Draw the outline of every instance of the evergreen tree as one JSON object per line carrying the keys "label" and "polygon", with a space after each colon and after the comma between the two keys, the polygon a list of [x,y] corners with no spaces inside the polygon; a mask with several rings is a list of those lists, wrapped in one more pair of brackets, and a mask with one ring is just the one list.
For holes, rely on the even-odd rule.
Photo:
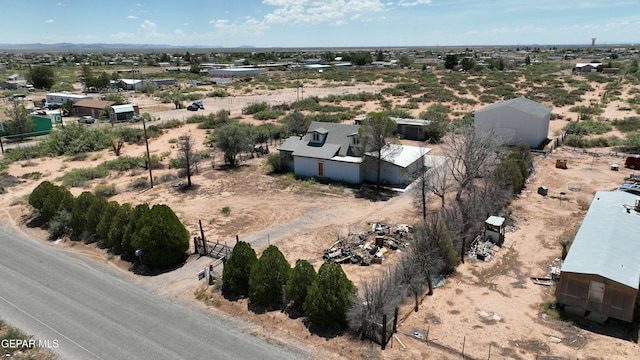
{"label": "evergreen tree", "polygon": [[135,224],[135,230],[130,236],[131,243],[130,244],[133,249],[142,249],[143,253],[142,257],[144,264],[152,268],[167,268],[178,264],[184,261],[187,255],[186,252],[189,246],[189,233],[170,207],[163,204],[157,204],[150,209],[146,210],[140,219]]}
{"label": "evergreen tree", "polygon": [[55,186],[49,181],[43,181],[33,190],[28,199],[29,204],[38,210],[41,210],[45,201],[47,197],[53,190]]}
{"label": "evergreen tree", "polygon": [[40,212],[43,220],[46,224],[55,216],[57,212],[61,210],[65,210],[71,213],[75,199],[74,197],[68,189],[62,186],[54,186],[46,198]]}
{"label": "evergreen tree", "polygon": [[257,261],[257,257],[255,252],[247,242],[239,241],[235,246],[231,254],[224,265],[223,272],[223,281],[222,290],[225,295],[234,296],[247,296],[249,293],[249,278],[251,269]]}
{"label": "evergreen tree", "polygon": [[108,201],[104,197],[100,196],[95,196],[94,200],[87,210],[85,230],[89,236],[96,235],[97,231],[97,226],[101,220],[103,216],[103,214],[107,207]]}
{"label": "evergreen tree", "polygon": [[346,315],[352,303],[352,298],[356,295],[357,289],[347,277],[339,264],[333,263],[324,263],[320,268],[316,278],[309,288],[303,307],[305,313],[313,323],[321,326],[325,326],[334,323],[345,327],[347,323]]}
{"label": "evergreen tree", "polygon": [[98,237],[100,239],[108,242],[109,236],[109,232],[111,225],[116,217],[117,214],[120,207],[119,203],[116,201],[109,201],[106,205],[99,221],[96,227],[96,234]]}
{"label": "evergreen tree", "polygon": [[143,203],[138,205],[132,210],[126,227],[122,236],[121,247],[122,250],[125,255],[132,257],[135,255],[136,248],[132,244],[132,239],[134,235],[141,229],[144,224],[144,219],[146,215],[149,211],[149,207],[147,203]]}
{"label": "evergreen tree", "polygon": [[285,257],[276,246],[270,245],[263,253],[251,270],[249,281],[249,291],[251,302],[263,306],[268,306],[282,302],[282,286],[286,284],[290,274],[291,268]]}
{"label": "evergreen tree", "polygon": [[111,222],[109,229],[107,238],[109,246],[114,249],[115,252],[122,252],[122,243],[123,237],[131,217],[133,210],[129,203],[125,203],[120,206]]}
{"label": "evergreen tree", "polygon": [[289,300],[293,301],[295,307],[301,309],[307,296],[308,288],[312,284],[316,277],[316,272],[312,265],[306,260],[299,259],[296,262],[295,266],[292,270],[286,286],[286,292]]}
{"label": "evergreen tree", "polygon": [[85,191],[78,196],[75,201],[72,208],[71,228],[76,235],[80,235],[86,230],[88,217],[88,210],[95,201],[97,197],[92,193],[88,191]]}
{"label": "evergreen tree", "polygon": [[55,76],[53,68],[50,66],[30,66],[28,75],[27,76],[35,88],[40,89],[44,88],[48,89],[52,87],[54,83],[54,78]]}

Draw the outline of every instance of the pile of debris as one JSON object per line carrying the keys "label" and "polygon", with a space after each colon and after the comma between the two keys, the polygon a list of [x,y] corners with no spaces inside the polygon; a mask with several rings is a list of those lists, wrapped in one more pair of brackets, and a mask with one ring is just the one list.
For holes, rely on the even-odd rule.
{"label": "pile of debris", "polygon": [[373,263],[381,264],[386,254],[389,250],[397,250],[408,246],[412,238],[413,228],[408,225],[398,225],[394,226],[382,223],[370,223],[371,229],[365,233],[349,233],[345,239],[339,239],[329,248],[324,251],[323,258],[326,262],[359,264],[363,266],[367,266]]}
{"label": "pile of debris", "polygon": [[471,244],[467,254],[470,259],[475,259],[481,261],[489,261],[495,254],[499,248],[496,244],[489,239],[482,241],[482,235],[478,235]]}

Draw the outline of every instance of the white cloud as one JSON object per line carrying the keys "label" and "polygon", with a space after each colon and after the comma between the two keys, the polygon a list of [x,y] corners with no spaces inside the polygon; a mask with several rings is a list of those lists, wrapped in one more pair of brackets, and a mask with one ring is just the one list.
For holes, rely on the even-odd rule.
{"label": "white cloud", "polygon": [[211,20],[210,22],[220,35],[223,34],[236,36],[249,35],[261,35],[268,27],[263,22],[259,21],[254,18],[245,18],[245,21],[241,23],[237,23],[224,19],[215,20]]}
{"label": "white cloud", "polygon": [[429,4],[433,1],[429,0],[419,0],[411,1],[400,0],[398,4],[398,5],[407,7],[419,5],[424,5]]}
{"label": "white cloud", "polygon": [[141,29],[144,37],[149,38],[153,38],[157,36],[157,27],[155,23],[148,20],[145,20],[140,26]]}
{"label": "white cloud", "polygon": [[61,2],[59,2],[55,5],[60,6],[65,6],[67,5]]}
{"label": "white cloud", "polygon": [[45,20],[45,23],[52,23],[55,21],[52,19],[49,19]]}
{"label": "white cloud", "polygon": [[378,0],[328,0],[324,1],[306,0],[263,0],[264,4],[276,7],[271,13],[265,15],[264,20],[266,24],[281,24],[285,23],[304,24],[310,24],[315,25],[323,23],[343,23],[345,19],[356,14],[385,11],[387,5]]}
{"label": "white cloud", "polygon": [[137,17],[132,15],[130,15],[126,18],[131,19],[137,19]]}

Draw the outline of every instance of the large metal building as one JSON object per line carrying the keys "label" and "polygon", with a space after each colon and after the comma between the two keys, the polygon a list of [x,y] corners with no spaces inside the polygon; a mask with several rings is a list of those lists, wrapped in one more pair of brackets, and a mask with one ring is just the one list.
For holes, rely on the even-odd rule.
{"label": "large metal building", "polygon": [[474,113],[474,126],[477,131],[492,131],[506,142],[513,145],[523,142],[527,144],[532,148],[536,148],[547,140],[548,136],[550,116],[552,108],[523,97],[520,97],[487,106],[479,110]]}
{"label": "large metal building", "polygon": [[614,191],[610,192],[597,192],[579,230],[574,239],[567,257],[562,267],[559,281],[556,291],[557,302],[572,312],[584,315],[592,314],[602,318],[614,318],[632,323],[640,282],[640,197],[623,191]]}

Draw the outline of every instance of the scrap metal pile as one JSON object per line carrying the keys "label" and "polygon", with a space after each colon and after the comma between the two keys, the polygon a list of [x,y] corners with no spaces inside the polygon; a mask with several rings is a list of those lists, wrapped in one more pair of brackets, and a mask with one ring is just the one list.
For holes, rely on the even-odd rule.
{"label": "scrap metal pile", "polygon": [[397,250],[401,248],[407,247],[412,239],[413,228],[408,225],[392,225],[381,223],[370,223],[371,227],[369,231],[365,233],[349,233],[346,238],[338,240],[328,249],[324,251],[323,259],[328,262],[359,264],[363,266],[367,266],[373,263],[381,264],[386,254],[389,250]]}
{"label": "scrap metal pile", "polygon": [[482,235],[478,235],[471,244],[469,249],[467,252],[468,257],[472,259],[476,259],[482,261],[489,261],[495,254],[498,248],[499,247],[489,240],[482,241]]}

